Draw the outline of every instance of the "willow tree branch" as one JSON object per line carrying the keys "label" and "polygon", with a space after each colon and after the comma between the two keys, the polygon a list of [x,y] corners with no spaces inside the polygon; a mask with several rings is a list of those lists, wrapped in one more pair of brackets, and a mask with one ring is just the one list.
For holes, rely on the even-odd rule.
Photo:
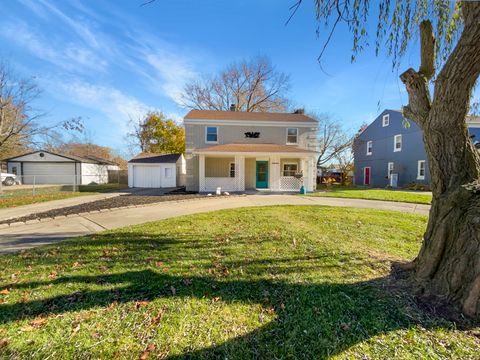
{"label": "willow tree branch", "polygon": [[432,25],[429,20],[424,20],[420,25],[421,49],[421,64],[418,72],[411,68],[400,75],[400,79],[405,85],[409,99],[409,104],[403,108],[403,112],[406,118],[415,121],[418,125],[422,126],[427,119],[431,108],[431,98],[428,83],[435,73],[435,40]]}

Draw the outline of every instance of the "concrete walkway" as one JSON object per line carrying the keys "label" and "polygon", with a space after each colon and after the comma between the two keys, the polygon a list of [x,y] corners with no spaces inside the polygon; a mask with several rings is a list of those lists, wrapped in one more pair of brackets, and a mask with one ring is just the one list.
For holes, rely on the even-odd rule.
{"label": "concrete walkway", "polygon": [[216,198],[205,198],[172,202],[166,202],[148,205],[143,207],[123,209],[93,213],[87,215],[64,218],[30,224],[0,228],[0,253],[11,252],[51,243],[70,237],[85,235],[108,229],[114,229],[147,222],[203,212],[244,207],[280,205],[322,205],[390,210],[417,214],[428,215],[430,205],[354,199],[311,197],[305,197],[293,195],[247,195]]}

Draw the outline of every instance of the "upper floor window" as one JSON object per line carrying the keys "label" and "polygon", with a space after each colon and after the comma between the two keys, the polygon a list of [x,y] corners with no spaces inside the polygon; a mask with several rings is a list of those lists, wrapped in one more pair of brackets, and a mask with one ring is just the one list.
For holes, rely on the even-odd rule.
{"label": "upper floor window", "polygon": [[385,127],[389,125],[389,114],[387,114],[383,116],[382,121],[382,127]]}
{"label": "upper floor window", "polygon": [[424,180],[425,178],[425,160],[420,160],[418,161],[417,172],[417,180]]}
{"label": "upper floor window", "polygon": [[394,136],[394,152],[398,152],[402,150],[402,135],[400,134]]}
{"label": "upper floor window", "polygon": [[296,128],[288,128],[287,131],[287,144],[297,144],[298,142],[298,129]]}
{"label": "upper floor window", "polygon": [[230,178],[234,178],[235,176],[235,163],[233,162],[232,161],[229,165],[229,176]]}
{"label": "upper floor window", "polygon": [[218,141],[218,127],[206,127],[206,131],[205,136],[206,134],[206,140],[205,138],[206,143],[217,143]]}
{"label": "upper floor window", "polygon": [[393,162],[389,162],[388,165],[388,171],[387,169],[388,173],[387,171],[388,175],[388,177],[389,179],[392,175],[394,171],[394,164]]}
{"label": "upper floor window", "polygon": [[373,143],[372,141],[367,141],[367,153],[365,154],[369,155],[372,155]]}

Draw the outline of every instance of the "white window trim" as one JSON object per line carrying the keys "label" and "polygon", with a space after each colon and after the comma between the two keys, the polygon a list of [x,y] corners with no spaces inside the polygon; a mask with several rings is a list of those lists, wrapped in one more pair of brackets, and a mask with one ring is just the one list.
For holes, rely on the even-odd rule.
{"label": "white window trim", "polygon": [[[299,134],[298,128],[287,128],[286,131],[286,144],[289,145],[296,145],[298,144],[298,140]],[[295,129],[297,134],[296,135],[296,142],[288,142],[288,131],[292,129]]]}
{"label": "white window trim", "polygon": [[[425,160],[419,160],[417,163],[417,180],[424,180],[425,178],[426,168],[426,164]],[[423,163],[424,176],[420,175],[421,163]]]}
{"label": "white window trim", "polygon": [[[367,185],[371,185],[371,178],[372,176],[371,167],[365,167],[364,166],[363,173],[363,185]],[[365,180],[366,180],[366,169],[368,168],[369,170],[369,175],[370,173],[369,177],[370,183],[368,184],[367,184]]]}
{"label": "white window trim", "polygon": [[[394,172],[394,162],[388,162],[387,169],[387,175],[389,179]],[[392,165],[392,172],[390,175],[390,165]]]}
{"label": "white window trim", "polygon": [[[373,141],[367,141],[367,145],[366,149],[367,151],[366,150],[366,155],[372,155],[373,151]],[[370,151],[369,148],[369,144],[371,144],[372,145]]]}
{"label": "white window trim", "polygon": [[[236,169],[235,162],[230,162],[229,165],[228,172],[228,176],[229,178],[235,178],[236,176]],[[231,174],[232,169],[232,165],[234,165],[233,172],[234,170],[234,176],[232,177]]]}
{"label": "white window trim", "polygon": [[382,127],[386,127],[389,126],[389,114],[385,114],[384,116],[383,114],[382,123]]}
{"label": "white window trim", "polygon": [[285,171],[285,165],[296,165],[296,172],[300,171],[299,170],[299,166],[298,162],[283,162],[282,164],[281,175],[283,178]]}
{"label": "white window trim", "polygon": [[[402,135],[400,134],[398,134],[394,136],[394,150],[392,151],[397,152],[403,151],[402,150],[403,142]],[[397,148],[396,145],[397,141],[397,137],[400,137],[400,148]]]}
{"label": "white window trim", "polygon": [[[210,144],[218,144],[219,132],[219,127],[217,126],[205,126],[205,143]],[[216,128],[217,137],[217,141],[209,141],[207,140],[208,128]]]}

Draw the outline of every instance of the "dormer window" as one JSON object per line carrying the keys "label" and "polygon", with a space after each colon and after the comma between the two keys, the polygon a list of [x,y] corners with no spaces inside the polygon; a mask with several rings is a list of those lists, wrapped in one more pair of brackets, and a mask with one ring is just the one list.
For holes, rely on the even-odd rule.
{"label": "dormer window", "polygon": [[382,119],[382,127],[385,127],[389,125],[389,114],[385,114]]}
{"label": "dormer window", "polygon": [[218,143],[218,127],[206,127],[205,136],[206,136],[205,141],[207,143]]}
{"label": "dormer window", "polygon": [[288,128],[287,131],[287,139],[286,143],[289,144],[298,144],[298,128]]}
{"label": "dormer window", "polygon": [[367,141],[367,153],[365,154],[369,155],[372,155],[373,145],[373,141]]}
{"label": "dormer window", "polygon": [[400,134],[394,136],[394,152],[398,152],[402,150],[402,135]]}

